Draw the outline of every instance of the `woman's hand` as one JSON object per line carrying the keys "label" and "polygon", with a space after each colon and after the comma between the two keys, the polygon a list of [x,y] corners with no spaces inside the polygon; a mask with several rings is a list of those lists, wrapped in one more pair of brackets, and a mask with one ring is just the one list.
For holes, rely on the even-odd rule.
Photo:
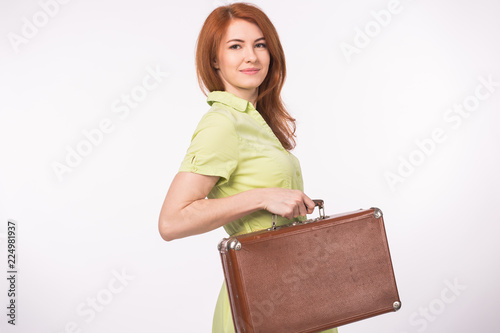
{"label": "woman's hand", "polygon": [[304,216],[313,212],[315,204],[309,197],[299,190],[295,190],[279,188],[264,188],[266,189],[261,189],[264,202],[263,203],[263,209],[286,218],[289,219],[295,218],[299,216]]}

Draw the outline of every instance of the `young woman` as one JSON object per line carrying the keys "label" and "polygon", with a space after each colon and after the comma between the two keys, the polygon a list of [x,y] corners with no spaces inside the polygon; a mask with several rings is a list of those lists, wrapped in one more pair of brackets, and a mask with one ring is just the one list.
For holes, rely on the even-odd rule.
{"label": "young woman", "polygon": [[[166,196],[159,218],[159,230],[162,237],[168,241],[210,231],[223,226],[230,236],[269,228],[272,214],[278,214],[278,225],[287,224],[294,220],[304,220],[306,215],[313,212],[314,203],[304,192],[299,162],[289,151],[294,148],[295,120],[287,112],[280,98],[280,94],[286,75],[285,57],[277,32],[267,16],[255,5],[239,3],[216,8],[207,18],[198,37],[196,57],[197,74],[200,86],[207,96],[207,102],[211,107],[198,124],[178,173],[174,178]],[[213,333],[235,332],[226,287],[223,283],[216,306],[213,324]]]}

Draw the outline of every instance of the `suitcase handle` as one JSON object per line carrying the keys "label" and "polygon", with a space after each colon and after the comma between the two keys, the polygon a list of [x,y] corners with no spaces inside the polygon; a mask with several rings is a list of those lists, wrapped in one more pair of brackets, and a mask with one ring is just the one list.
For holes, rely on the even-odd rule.
{"label": "suitcase handle", "polygon": [[[313,199],[313,201],[318,208],[319,210],[319,218],[316,219],[324,219],[326,216],[324,210],[324,201],[321,199]],[[277,228],[276,223],[277,225],[277,216],[276,214],[272,214],[272,227],[267,230],[276,230]]]}
{"label": "suitcase handle", "polygon": [[319,212],[320,218],[325,218],[324,205],[324,201],[321,199],[313,199],[313,201],[318,208],[319,208]]}

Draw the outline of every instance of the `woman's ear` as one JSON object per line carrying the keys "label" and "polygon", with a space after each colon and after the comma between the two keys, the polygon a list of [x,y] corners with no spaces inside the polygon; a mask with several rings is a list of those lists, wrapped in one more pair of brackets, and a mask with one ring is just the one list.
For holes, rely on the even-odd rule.
{"label": "woman's ear", "polygon": [[212,62],[212,67],[217,70],[219,69],[217,62],[218,61],[214,58]]}

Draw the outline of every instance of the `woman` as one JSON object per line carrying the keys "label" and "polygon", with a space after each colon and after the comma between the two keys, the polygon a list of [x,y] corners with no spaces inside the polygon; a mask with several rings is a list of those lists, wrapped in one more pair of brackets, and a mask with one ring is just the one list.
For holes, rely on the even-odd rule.
{"label": "woman", "polygon": [[[296,220],[304,220],[306,215],[313,212],[314,202],[304,194],[299,162],[289,151],[294,148],[295,120],[288,114],[281,101],[280,94],[286,75],[284,54],[276,30],[266,15],[253,4],[236,3],[217,8],[207,17],[198,39],[196,58],[197,73],[200,86],[204,92],[208,91],[207,102],[211,107],[199,123],[178,173],[174,178],[166,196],[159,218],[159,230],[162,237],[168,241],[210,231],[222,226],[230,236],[269,228],[272,214],[278,214],[278,226]],[[223,282],[214,314],[213,333],[234,332],[226,286]]]}

